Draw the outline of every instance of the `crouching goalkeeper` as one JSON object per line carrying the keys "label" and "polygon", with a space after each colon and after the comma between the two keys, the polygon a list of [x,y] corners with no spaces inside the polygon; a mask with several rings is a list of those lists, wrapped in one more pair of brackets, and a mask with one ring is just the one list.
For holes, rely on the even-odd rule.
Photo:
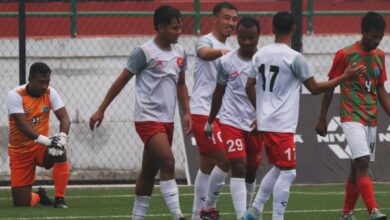
{"label": "crouching goalkeeper", "polygon": [[[9,119],[9,146],[8,150],[10,161],[12,196],[14,206],[34,206],[39,203],[43,205],[52,205],[56,208],[67,208],[64,197],[69,177],[69,165],[67,161],[66,153],[65,149],[68,141],[68,134],[70,126],[70,119],[63,103],[57,92],[53,88],[49,86],[50,81],[51,69],[45,63],[37,62],[30,67],[29,74],[28,83],[12,89],[8,94],[7,99],[7,103]],[[53,175],[55,194],[55,198],[54,202],[48,197],[46,191],[42,188],[32,192],[32,186],[35,181],[35,173],[36,165],[48,169],[53,168]],[[60,133],[49,138],[49,122],[50,110],[52,110],[60,123]]]}

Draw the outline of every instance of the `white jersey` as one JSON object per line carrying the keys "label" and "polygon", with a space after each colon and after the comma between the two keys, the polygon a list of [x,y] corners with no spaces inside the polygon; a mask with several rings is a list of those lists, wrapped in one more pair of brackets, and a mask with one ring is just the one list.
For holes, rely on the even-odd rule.
{"label": "white jersey", "polygon": [[239,50],[236,49],[221,58],[217,70],[218,71],[217,80],[218,84],[226,85],[225,95],[224,96],[222,106],[220,110],[220,122],[246,131],[251,131],[250,125],[256,118],[256,112],[249,100],[246,93],[245,88],[248,77],[251,70],[251,59],[245,60],[239,56]]}
{"label": "white jersey", "polygon": [[257,96],[256,105],[258,130],[262,131],[281,132],[295,133],[298,120],[299,107],[300,89],[302,82],[312,77],[305,59],[300,53],[295,51],[285,44],[279,43],[274,43],[259,50],[254,56],[252,60],[253,68],[249,77],[257,79]]}
{"label": "white jersey", "polygon": [[227,43],[220,42],[211,32],[197,40],[195,48],[196,55],[195,60],[194,84],[191,95],[190,104],[192,114],[204,115],[208,116],[210,111],[212,99],[212,95],[216,87],[217,65],[219,58],[215,60],[211,61],[207,61],[199,58],[198,53],[199,49],[206,47],[217,49],[232,49]]}
{"label": "white jersey", "polygon": [[155,43],[154,38],[134,49],[129,58],[125,68],[130,72],[136,75],[136,99],[134,121],[146,121],[169,122],[173,122],[176,105],[177,95],[177,85],[179,74],[183,74],[187,67],[187,58],[184,50],[179,44],[171,44],[171,48],[168,50],[162,49]]}

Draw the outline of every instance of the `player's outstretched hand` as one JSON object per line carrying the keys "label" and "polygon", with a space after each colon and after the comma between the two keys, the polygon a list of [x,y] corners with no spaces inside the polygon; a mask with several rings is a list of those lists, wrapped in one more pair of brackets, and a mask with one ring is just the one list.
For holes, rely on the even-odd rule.
{"label": "player's outstretched hand", "polygon": [[192,129],[192,122],[191,115],[189,114],[185,114],[183,118],[184,128],[185,135],[187,135],[191,133]]}
{"label": "player's outstretched hand", "polygon": [[214,128],[213,123],[209,124],[211,123],[207,122],[204,127],[204,133],[206,137],[210,139],[211,138],[213,137],[213,130]]}
{"label": "player's outstretched hand", "polygon": [[51,140],[51,144],[48,149],[48,153],[53,156],[56,157],[61,156],[64,154],[66,145],[68,144],[68,139],[69,141],[68,135],[62,132],[60,132],[60,133],[50,138]]}
{"label": "player's outstretched hand", "polygon": [[102,112],[98,110],[99,111],[97,111],[90,117],[90,121],[89,124],[91,130],[93,131],[96,125],[96,127],[99,127],[100,126],[104,118],[104,112]]}
{"label": "player's outstretched hand", "polygon": [[366,74],[367,70],[365,66],[363,65],[358,65],[355,63],[353,63],[346,68],[344,72],[344,76],[348,79],[352,77],[357,76],[361,74]]}
{"label": "player's outstretched hand", "polygon": [[323,137],[327,135],[327,122],[324,120],[319,120],[316,126],[316,130],[317,134],[319,134],[320,136],[324,136]]}

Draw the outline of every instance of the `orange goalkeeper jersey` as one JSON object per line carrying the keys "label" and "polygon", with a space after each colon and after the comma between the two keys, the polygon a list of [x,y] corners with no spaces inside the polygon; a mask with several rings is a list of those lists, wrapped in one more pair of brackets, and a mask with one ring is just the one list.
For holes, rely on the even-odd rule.
{"label": "orange goalkeeper jersey", "polygon": [[[17,87],[16,92],[21,98],[23,110],[25,114],[27,122],[31,123],[31,124],[36,130],[40,134],[47,136],[49,135],[49,118],[51,106],[50,93],[50,89],[47,89],[40,97],[36,98],[32,97],[27,93],[26,86],[22,87]],[[21,146],[26,146],[34,143],[34,141],[26,136],[19,128],[11,112],[9,115],[9,141],[10,147]]]}

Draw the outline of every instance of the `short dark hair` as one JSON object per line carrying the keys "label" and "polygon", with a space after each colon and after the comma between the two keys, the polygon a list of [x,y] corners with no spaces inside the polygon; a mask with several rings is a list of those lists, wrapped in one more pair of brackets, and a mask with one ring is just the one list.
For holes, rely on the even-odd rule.
{"label": "short dark hair", "polygon": [[290,12],[284,11],[280,11],[275,14],[273,18],[273,26],[276,33],[281,34],[285,34],[290,33],[294,25],[294,21],[293,17]]}
{"label": "short dark hair", "polygon": [[175,18],[178,20],[182,17],[181,12],[177,9],[168,5],[161,5],[161,6],[157,8],[154,12],[154,18],[153,16],[154,22],[154,27],[157,32],[158,28],[158,25],[166,25],[170,24],[172,19]]}
{"label": "short dark hair", "polygon": [[227,8],[225,9],[236,10],[234,11],[238,12],[237,8],[232,4],[228,2],[221,2],[217,4],[216,4],[213,9],[213,15],[216,16],[219,14],[222,9]]}
{"label": "short dark hair", "polygon": [[241,18],[237,25],[236,30],[238,33],[238,29],[241,25],[242,26],[246,28],[249,28],[256,27],[258,35],[260,32],[260,24],[257,19],[254,18],[249,16],[245,16]]}
{"label": "short dark hair", "polygon": [[386,23],[383,16],[373,11],[369,11],[362,17],[361,24],[361,29],[364,31],[371,31],[373,30],[384,31],[386,27]]}
{"label": "short dark hair", "polygon": [[29,71],[29,79],[31,79],[35,77],[36,75],[40,74],[44,75],[51,74],[51,70],[49,66],[46,64],[42,62],[36,62],[32,64]]}

